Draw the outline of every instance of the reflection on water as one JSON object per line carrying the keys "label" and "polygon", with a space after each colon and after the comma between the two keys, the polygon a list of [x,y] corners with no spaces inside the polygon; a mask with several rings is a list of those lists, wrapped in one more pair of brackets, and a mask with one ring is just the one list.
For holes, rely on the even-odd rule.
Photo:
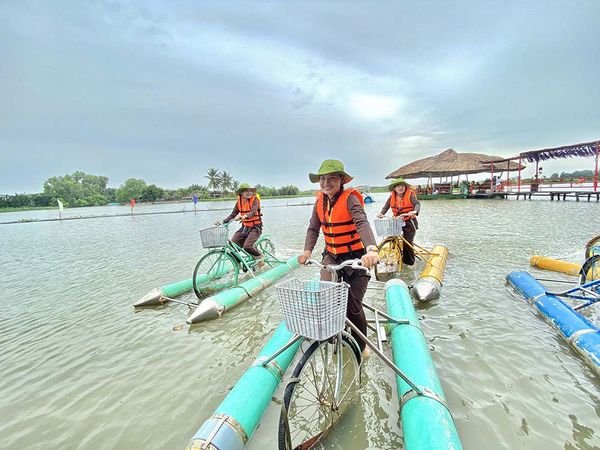
{"label": "reflection on water", "polygon": [[[198,426],[209,416],[243,372],[281,319],[273,286],[220,319],[194,327],[182,326],[189,310],[180,304],[134,311],[132,303],[154,287],[189,277],[202,251],[197,231],[224,215],[223,210],[193,213],[0,226],[0,278],[3,292],[0,319],[0,434],[3,448],[183,448]],[[417,307],[443,387],[465,448],[587,449],[600,447],[600,381],[573,351],[520,297],[505,286],[504,277],[511,270],[528,268],[529,255],[540,254],[582,262],[584,244],[599,231],[600,203],[498,200],[494,201],[424,201],[416,241],[422,245],[447,244],[450,254],[441,298],[431,304]],[[382,449],[401,447],[401,432],[393,374],[373,357],[368,362],[359,400],[333,431],[323,448]],[[301,251],[311,206],[268,208],[269,204],[301,203],[297,199],[264,201],[266,229],[287,256]],[[274,450],[279,403],[273,401],[248,448]],[[366,206],[371,218],[379,211],[385,194],[376,194],[376,203]],[[383,305],[383,291],[374,289],[368,293],[368,301]],[[400,276],[411,284],[417,274],[406,268]],[[315,270],[302,267],[299,277],[310,277]],[[111,207],[91,209],[96,215],[110,213]],[[173,205],[159,205],[147,210],[171,210]],[[533,271],[537,275],[560,278],[564,276]],[[229,209],[228,203],[202,204]],[[26,217],[49,215],[49,211],[39,211]]]}

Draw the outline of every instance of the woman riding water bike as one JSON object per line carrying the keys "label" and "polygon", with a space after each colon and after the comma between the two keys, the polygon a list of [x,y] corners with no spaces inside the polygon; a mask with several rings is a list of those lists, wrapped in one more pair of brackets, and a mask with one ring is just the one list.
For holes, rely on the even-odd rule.
{"label": "woman riding water bike", "polygon": [[[345,172],[343,163],[338,160],[325,160],[317,173],[309,174],[310,182],[319,183],[320,188],[307,231],[303,254],[298,257],[299,264],[304,264],[310,259],[321,229],[326,243],[321,264],[326,265],[335,265],[347,260],[359,258],[365,267],[370,268],[378,262],[378,254],[375,238],[364,210],[364,200],[359,192],[351,188],[344,188],[353,178]],[[362,303],[370,277],[365,271],[346,267],[341,270],[341,279],[350,285],[348,297],[347,317],[363,334],[367,334],[367,323]],[[331,273],[321,269],[321,280],[331,281]],[[360,346],[361,351],[365,352],[366,344],[353,333]]]}
{"label": "woman riding water bike", "polygon": [[416,217],[419,213],[420,209],[420,204],[415,193],[404,179],[398,177],[389,184],[388,188],[391,193],[380,213],[378,214],[378,218],[382,218],[391,207],[393,217],[406,222],[403,228],[403,237],[409,245],[405,245],[402,251],[402,262],[407,265],[412,266],[415,262],[415,255],[413,245],[414,238],[418,227],[418,223]]}

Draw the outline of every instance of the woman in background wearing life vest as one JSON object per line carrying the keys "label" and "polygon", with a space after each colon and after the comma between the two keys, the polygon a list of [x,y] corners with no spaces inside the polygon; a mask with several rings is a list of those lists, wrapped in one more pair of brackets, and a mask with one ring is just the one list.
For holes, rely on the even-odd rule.
{"label": "woman in background wearing life vest", "polygon": [[[377,217],[382,218],[391,207],[394,218],[405,220],[406,224],[403,228],[403,238],[412,245],[418,227],[418,223],[416,217],[419,213],[420,209],[420,204],[415,193],[404,179],[399,178],[392,180],[388,187],[391,194]],[[410,266],[414,265],[415,259],[414,251],[413,247],[408,245],[403,247],[403,263]]]}
{"label": "woman in background wearing life vest", "polygon": [[[346,260],[360,258],[363,265],[369,268],[375,265],[378,260],[376,241],[363,208],[364,202],[362,195],[352,188],[345,189],[344,185],[354,179],[345,172],[343,162],[336,160],[325,160],[316,174],[309,174],[310,181],[321,185],[307,231],[303,254],[298,257],[299,264],[303,264],[310,258],[317,241],[321,229],[323,232],[326,245],[322,257],[322,265],[339,264]],[[347,317],[363,334],[367,334],[367,323],[362,303],[370,276],[367,272],[346,267],[340,271],[340,278],[350,285],[348,298]],[[367,356],[366,345],[358,336],[354,335],[364,355]],[[321,280],[331,280],[329,272],[321,270]]]}
{"label": "woman in background wearing life vest", "polygon": [[257,260],[261,260],[257,263],[257,268],[265,263],[261,259],[262,255],[254,246],[262,232],[262,217],[260,205],[260,200],[256,194],[256,188],[251,187],[248,183],[241,183],[236,193],[238,196],[236,203],[230,215],[226,217],[223,221],[216,221],[214,225],[219,225],[222,223],[229,223],[231,220],[240,221],[243,227],[236,231],[231,239],[232,242],[240,246]]}

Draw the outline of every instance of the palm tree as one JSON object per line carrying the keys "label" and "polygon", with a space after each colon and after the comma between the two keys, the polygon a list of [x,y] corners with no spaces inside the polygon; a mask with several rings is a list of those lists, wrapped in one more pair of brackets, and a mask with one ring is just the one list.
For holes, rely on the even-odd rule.
{"label": "palm tree", "polygon": [[220,174],[218,170],[213,168],[209,168],[207,172],[207,176],[204,177],[209,180],[208,184],[208,188],[212,190],[213,196],[214,198],[214,191],[219,187],[221,182],[221,178]]}
{"label": "palm tree", "polygon": [[240,183],[238,180],[233,180],[232,184],[231,185],[233,191],[236,193],[239,187]]}
{"label": "palm tree", "polygon": [[232,187],[233,177],[228,172],[224,171],[223,171],[220,176],[221,186],[222,187],[224,191],[226,191]]}

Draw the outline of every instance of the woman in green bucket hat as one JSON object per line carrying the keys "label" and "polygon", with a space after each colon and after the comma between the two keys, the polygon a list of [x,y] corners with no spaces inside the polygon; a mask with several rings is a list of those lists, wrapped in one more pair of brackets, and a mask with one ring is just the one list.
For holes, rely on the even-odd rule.
{"label": "woman in green bucket hat", "polygon": [[231,241],[243,248],[247,252],[259,261],[256,266],[258,268],[265,264],[261,254],[254,246],[262,232],[262,217],[259,198],[256,194],[256,188],[252,187],[247,183],[241,183],[236,191],[238,197],[235,205],[230,215],[221,221],[216,221],[215,226],[224,223],[228,223],[233,220],[241,222],[242,227],[234,233]]}
{"label": "woman in green bucket hat", "polygon": [[418,224],[416,217],[420,211],[420,204],[415,193],[403,178],[397,178],[392,180],[388,186],[388,189],[391,193],[389,197],[378,216],[381,219],[391,207],[393,217],[406,222],[403,228],[403,238],[411,245],[405,245],[402,252],[402,257],[403,263],[409,266],[414,265],[415,259],[413,244]]}
{"label": "woman in green bucket hat", "polygon": [[[322,254],[322,264],[326,265],[339,264],[346,260],[360,258],[363,265],[369,268],[377,264],[378,256],[376,242],[363,207],[364,203],[362,195],[353,188],[343,187],[353,179],[345,170],[343,163],[338,160],[324,160],[317,172],[309,174],[310,182],[319,183],[320,188],[307,231],[303,254],[298,257],[299,264],[304,264],[311,256],[321,230],[323,231],[325,242],[325,249]],[[366,336],[367,324],[362,302],[370,276],[367,272],[346,267],[340,273],[341,279],[350,285],[348,297],[347,317]],[[365,356],[368,348],[360,338],[353,333]],[[322,269],[321,280],[331,280],[330,273]]]}

